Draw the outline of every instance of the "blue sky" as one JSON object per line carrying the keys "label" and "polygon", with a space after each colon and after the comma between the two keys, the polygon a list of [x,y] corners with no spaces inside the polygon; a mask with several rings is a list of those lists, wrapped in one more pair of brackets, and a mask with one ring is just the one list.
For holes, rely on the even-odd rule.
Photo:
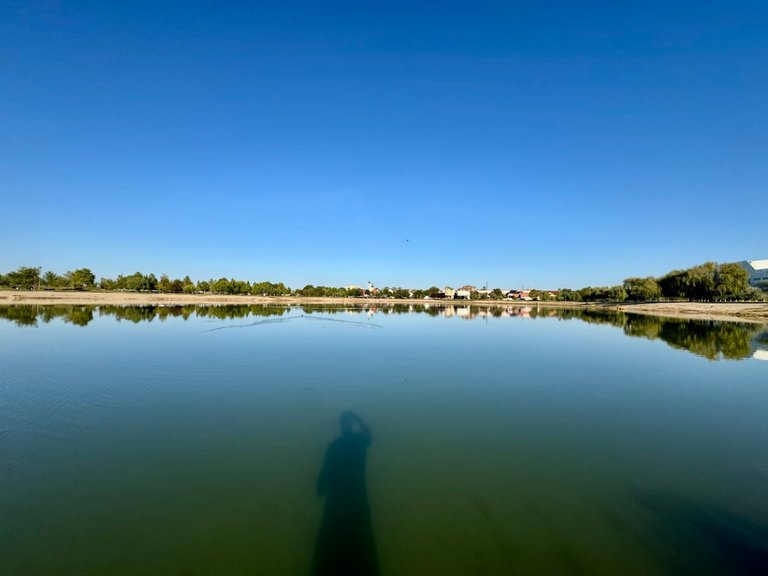
{"label": "blue sky", "polygon": [[655,275],[708,260],[727,261],[768,257],[768,33],[767,2],[178,2],[29,2],[0,0],[0,272],[31,264],[60,272],[88,265],[98,277],[141,271],[196,279],[223,276],[284,282],[292,286],[365,284],[414,286],[466,284],[552,288],[620,283],[628,275]]}

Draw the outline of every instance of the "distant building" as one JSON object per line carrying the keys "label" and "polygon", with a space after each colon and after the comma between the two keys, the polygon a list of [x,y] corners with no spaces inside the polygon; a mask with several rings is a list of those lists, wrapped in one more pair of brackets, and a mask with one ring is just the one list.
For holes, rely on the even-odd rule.
{"label": "distant building", "polygon": [[749,273],[749,284],[752,286],[757,286],[759,282],[764,282],[768,283],[768,259],[761,260],[743,261],[737,263]]}
{"label": "distant building", "polygon": [[520,300],[529,301],[533,299],[530,295],[530,290],[514,290],[507,293],[506,298],[509,300]]}

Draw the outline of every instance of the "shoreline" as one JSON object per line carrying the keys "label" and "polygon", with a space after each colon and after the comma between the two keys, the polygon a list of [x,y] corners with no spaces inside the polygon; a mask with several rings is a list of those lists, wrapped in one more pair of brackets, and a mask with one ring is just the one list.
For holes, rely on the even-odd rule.
{"label": "shoreline", "polygon": [[323,304],[357,306],[411,304],[436,306],[469,305],[482,307],[535,306],[541,307],[615,311],[676,318],[768,323],[768,302],[728,303],[674,302],[628,303],[606,303],[473,300],[469,301],[408,299],[399,300],[375,298],[348,298],[276,296],[220,295],[81,291],[0,291],[0,304],[10,305],[25,304],[48,305],[106,305],[129,306],[152,305],[170,306],[203,305],[312,305]]}

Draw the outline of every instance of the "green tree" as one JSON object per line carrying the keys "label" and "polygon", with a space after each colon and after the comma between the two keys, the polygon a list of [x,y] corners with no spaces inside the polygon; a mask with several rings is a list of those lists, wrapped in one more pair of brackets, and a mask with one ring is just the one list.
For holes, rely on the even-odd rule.
{"label": "green tree", "polygon": [[83,268],[72,271],[69,271],[64,275],[67,280],[67,284],[71,287],[78,288],[89,288],[94,286],[95,280],[95,276],[91,270],[87,268]]}
{"label": "green tree", "polygon": [[561,288],[558,292],[558,300],[565,301],[578,301],[580,298],[578,291],[574,291],[570,289],[566,288]]}
{"label": "green tree", "polygon": [[615,286],[609,289],[609,299],[613,301],[620,302],[625,301],[628,296],[627,291],[621,286]]}
{"label": "green tree", "polygon": [[544,300],[546,300],[547,295],[546,294],[546,293],[540,290],[536,289],[532,289],[529,293],[530,298],[537,301]]}
{"label": "green tree", "polygon": [[716,296],[715,285],[716,264],[713,262],[706,263],[686,270],[684,280],[686,296],[689,300],[696,301],[707,301],[712,300]]}
{"label": "green tree", "polygon": [[192,281],[188,275],[182,280],[182,291],[185,293],[194,293],[196,290],[195,284]]}
{"label": "green tree", "polygon": [[118,281],[111,279],[102,277],[99,282],[100,288],[104,290],[118,290]]}
{"label": "green tree", "polygon": [[161,292],[167,293],[171,291],[171,281],[167,274],[162,274],[159,280],[158,280],[156,289]]}
{"label": "green tree", "polygon": [[65,278],[58,274],[52,271],[48,271],[44,273],[41,280],[41,284],[47,287],[51,288],[55,288],[63,286],[67,283]]}
{"label": "green tree", "polygon": [[10,287],[20,289],[26,289],[39,288],[40,280],[41,267],[19,267],[16,271],[10,272],[6,275],[6,281]]}
{"label": "green tree", "polygon": [[399,287],[394,289],[393,288],[392,296],[397,299],[407,299],[411,296],[409,290]]}
{"label": "green tree", "polygon": [[628,299],[639,302],[644,302],[658,299],[661,295],[661,291],[658,283],[656,279],[652,277],[644,278],[629,278],[624,280],[623,288],[626,292]]}
{"label": "green tree", "polygon": [[750,288],[748,281],[750,276],[747,271],[737,264],[722,264],[717,267],[714,280],[714,290],[721,299],[731,300],[740,299],[746,296]]}
{"label": "green tree", "polygon": [[138,271],[131,275],[126,277],[119,275],[117,280],[118,289],[136,291],[153,291],[157,289],[158,281],[154,274],[145,275]]}
{"label": "green tree", "polygon": [[658,281],[662,294],[665,298],[672,299],[688,298],[688,278],[687,271],[683,270],[674,270],[661,277]]}

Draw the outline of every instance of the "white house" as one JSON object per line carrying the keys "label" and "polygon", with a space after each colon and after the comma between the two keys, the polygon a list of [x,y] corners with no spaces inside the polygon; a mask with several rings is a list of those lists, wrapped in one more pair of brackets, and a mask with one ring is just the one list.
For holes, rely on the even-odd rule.
{"label": "white house", "polygon": [[761,260],[743,261],[737,263],[749,273],[749,281],[750,285],[755,286],[760,282],[768,282],[768,259]]}

